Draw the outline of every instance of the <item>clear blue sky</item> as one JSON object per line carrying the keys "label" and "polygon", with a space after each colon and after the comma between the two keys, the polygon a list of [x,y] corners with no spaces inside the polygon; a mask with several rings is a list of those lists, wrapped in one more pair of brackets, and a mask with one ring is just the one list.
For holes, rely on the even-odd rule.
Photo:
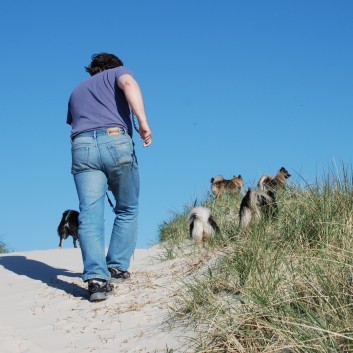
{"label": "clear blue sky", "polygon": [[[246,188],[254,184],[263,173],[275,174],[282,165],[292,173],[291,183],[295,183],[302,178],[313,180],[334,162],[350,164],[352,155],[353,21],[353,1],[302,0],[214,1],[205,0],[153,1],[33,1],[2,1],[0,17],[1,49],[0,61],[1,73],[1,129],[0,238],[14,251],[55,248],[58,244],[57,227],[64,210],[79,208],[70,168],[70,127],[65,124],[68,97],[75,86],[88,76],[83,67],[90,62],[91,54],[105,51],[117,54],[133,72],[142,89],[149,121],[154,134],[153,145],[145,150],[135,136],[141,176],[140,230],[137,247],[148,247],[158,239],[158,226],[195,199],[202,199],[209,190],[211,176],[222,175],[227,179],[239,174],[243,176]],[[106,233],[109,237],[113,214],[107,204],[106,211]],[[71,239],[63,246],[72,247]]]}

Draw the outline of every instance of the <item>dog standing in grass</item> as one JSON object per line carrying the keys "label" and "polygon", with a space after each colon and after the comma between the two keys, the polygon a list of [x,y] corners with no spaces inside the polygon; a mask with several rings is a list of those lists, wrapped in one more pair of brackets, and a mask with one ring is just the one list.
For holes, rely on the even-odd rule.
{"label": "dog standing in grass", "polygon": [[221,196],[225,191],[234,194],[240,193],[241,190],[244,184],[241,174],[237,176],[235,176],[230,180],[225,179],[221,176],[216,176],[215,178],[211,178],[211,190],[213,194],[217,197]]}
{"label": "dog standing in grass", "polygon": [[274,178],[273,176],[267,175],[262,175],[258,183],[258,185],[259,189],[265,192],[270,191],[274,192],[273,191],[280,188],[284,188],[287,182],[287,179],[291,176],[287,170],[283,167],[282,166]]}
{"label": "dog standing in grass", "polygon": [[266,192],[262,191],[253,191],[250,187],[246,194],[243,198],[241,202],[239,214],[239,224],[241,228],[246,228],[255,221],[260,220],[263,216],[270,217],[277,215],[277,206],[275,197],[274,192],[270,190]]}
{"label": "dog standing in grass", "polygon": [[209,209],[205,207],[200,206],[192,209],[190,212],[188,220],[189,225],[190,237],[196,241],[196,243],[200,243],[205,242],[215,236],[220,230]]}

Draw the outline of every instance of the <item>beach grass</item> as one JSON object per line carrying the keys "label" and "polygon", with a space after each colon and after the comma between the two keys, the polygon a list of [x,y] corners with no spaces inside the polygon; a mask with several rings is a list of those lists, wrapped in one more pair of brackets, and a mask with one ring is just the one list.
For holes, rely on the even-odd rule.
{"label": "beach grass", "polygon": [[[306,353],[311,352],[353,352],[353,192],[352,173],[343,167],[341,173],[328,173],[320,180],[302,185],[291,185],[276,195],[279,211],[276,219],[263,219],[246,230],[238,228],[238,218],[241,196],[226,195],[216,199],[209,194],[201,204],[210,208],[221,229],[222,234],[197,252],[217,253],[217,260],[210,264],[208,270],[189,278],[184,284],[185,290],[179,293],[179,304],[174,313],[189,320],[199,333],[193,343],[196,352],[279,352],[283,353],[296,352]],[[160,239],[169,257],[185,256],[193,246],[188,233],[187,215],[192,206],[185,206],[182,211],[160,227]]]}
{"label": "beach grass", "polygon": [[6,253],[10,252],[9,251],[4,241],[0,240],[0,254]]}

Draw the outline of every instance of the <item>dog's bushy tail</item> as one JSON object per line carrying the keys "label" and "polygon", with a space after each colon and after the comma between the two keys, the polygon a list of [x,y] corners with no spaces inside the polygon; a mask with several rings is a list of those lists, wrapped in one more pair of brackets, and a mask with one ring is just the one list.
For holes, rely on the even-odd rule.
{"label": "dog's bushy tail", "polygon": [[189,225],[190,237],[194,239],[198,242],[209,239],[209,238],[214,236],[215,234],[219,232],[219,228],[216,222],[212,216],[210,209],[200,206],[194,208],[190,211],[189,218]]}
{"label": "dog's bushy tail", "polygon": [[243,198],[241,202],[239,213],[239,225],[241,228],[245,228],[250,224],[252,217],[252,206],[251,208],[252,200],[252,192],[251,188],[249,188],[246,194]]}
{"label": "dog's bushy tail", "polygon": [[274,177],[272,177],[268,175],[262,175],[257,185],[260,190],[266,192],[269,190],[268,184],[270,183],[273,178]]}
{"label": "dog's bushy tail", "polygon": [[274,192],[270,190],[266,192],[264,191],[252,191],[250,187],[242,200],[240,207],[239,216],[239,225],[241,228],[245,228],[249,226],[253,219],[260,219],[262,214],[268,217],[273,217],[277,215],[278,209]]}

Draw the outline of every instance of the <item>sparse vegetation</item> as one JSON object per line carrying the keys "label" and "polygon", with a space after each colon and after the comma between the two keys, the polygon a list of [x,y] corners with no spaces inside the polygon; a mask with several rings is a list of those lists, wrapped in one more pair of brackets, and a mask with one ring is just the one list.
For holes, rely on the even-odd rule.
{"label": "sparse vegetation", "polygon": [[0,241],[0,254],[7,253],[8,251],[8,250],[5,243],[1,240]]}
{"label": "sparse vegetation", "polygon": [[[204,248],[196,251],[213,252],[219,254],[216,262],[209,266],[208,271],[190,278],[185,284],[186,292],[180,293],[180,306],[174,311],[178,316],[188,317],[201,334],[199,340],[195,342],[195,352],[279,352],[283,353],[300,352],[353,352],[353,190],[352,175],[344,168],[341,176],[326,175],[322,181],[317,180],[314,185],[290,186],[276,196],[280,212],[275,220],[264,219],[246,231],[238,228],[238,214],[241,198],[227,195],[216,200],[209,195],[202,204],[210,208],[222,231],[222,235]],[[188,238],[187,214],[191,206],[160,227],[160,239],[168,255],[183,256],[192,245]]]}

